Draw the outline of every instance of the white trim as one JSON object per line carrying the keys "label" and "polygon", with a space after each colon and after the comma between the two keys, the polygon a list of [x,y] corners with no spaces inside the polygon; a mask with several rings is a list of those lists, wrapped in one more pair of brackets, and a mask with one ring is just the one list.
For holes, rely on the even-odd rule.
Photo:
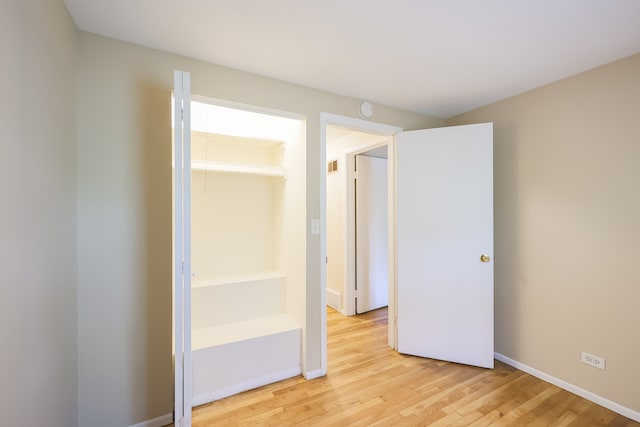
{"label": "white trim", "polygon": [[129,427],[162,427],[172,423],[173,422],[173,418],[172,414],[166,414],[159,417],[153,419],[140,422]]}
{"label": "white trim", "polygon": [[328,287],[326,290],[327,299],[326,304],[334,309],[339,312],[343,313],[342,305],[341,303],[342,297],[342,293],[334,290]]}
{"label": "white trim", "polygon": [[[320,372],[314,378],[326,375],[327,371],[327,311],[326,307],[327,295],[326,291],[327,287],[327,217],[326,212],[327,200],[326,193],[327,185],[325,168],[326,162],[326,132],[327,118],[326,113],[320,113],[320,154],[319,158],[320,164],[319,170],[321,175],[320,180],[320,283],[320,349],[321,353],[320,368]],[[305,379],[311,379],[310,375],[318,371],[305,372]],[[305,371],[307,366],[305,364]]]}
{"label": "white trim", "polygon": [[321,113],[321,126],[326,128],[326,125],[333,125],[343,127],[348,129],[368,132],[388,136],[394,135],[403,130],[401,127],[379,123],[369,121],[350,117],[337,115],[329,113]]}
{"label": "white trim", "polygon": [[320,369],[311,371],[303,373],[306,380],[312,380],[323,376],[326,375],[326,370],[324,373],[321,368]]}
{"label": "white trim", "polygon": [[261,377],[251,379],[247,381],[227,387],[210,392],[200,394],[192,398],[192,403],[193,407],[205,404],[231,396],[242,392],[260,387],[297,376],[301,373],[300,367],[296,367],[272,373]]}
{"label": "white trim", "polygon": [[389,202],[388,211],[389,225],[388,229],[389,263],[389,281],[390,285],[389,290],[388,319],[388,345],[392,348],[397,351],[398,347],[397,308],[397,290],[398,292],[397,279],[397,190],[396,192],[397,171],[396,148],[399,131],[392,137],[387,149],[388,153],[388,186]]}
{"label": "white trim", "polygon": [[190,72],[174,70],[174,161],[175,165],[174,178],[174,257],[173,262],[174,276],[174,406],[175,427],[191,427],[191,421],[192,364],[191,353],[191,161],[191,123],[191,87]]}
{"label": "white trim", "polygon": [[183,141],[183,190],[182,194],[183,208],[183,233],[182,237],[183,249],[183,335],[183,400],[183,427],[191,427],[192,419],[192,410],[191,412],[193,374],[192,369],[192,330],[191,323],[192,311],[191,295],[192,291],[191,244],[191,170],[191,126],[191,86],[190,73],[184,71],[184,90],[182,95],[184,100],[183,111],[183,126],[184,130]]}
{"label": "white trim", "polygon": [[540,371],[525,364],[512,359],[499,353],[494,353],[494,358],[513,367],[536,377],[559,387],[597,404],[640,423],[640,412],[630,409],[610,400],[553,376]]}
{"label": "white trim", "polygon": [[182,235],[183,202],[182,198],[183,156],[182,146],[184,133],[182,116],[183,94],[183,79],[184,73],[177,70],[174,73],[174,159],[175,163],[174,184],[174,206],[173,210],[174,232],[174,257],[173,261],[174,277],[174,300],[173,304],[174,332],[174,405],[173,409],[176,416],[175,423],[177,427],[182,427],[183,401],[184,397],[183,370],[183,304],[182,293],[183,285],[182,281],[183,273],[182,250],[183,246]]}
{"label": "white trim", "polygon": [[[326,194],[326,125],[333,125],[351,129],[393,137],[403,130],[399,127],[380,123],[322,112],[320,116],[320,219],[321,226],[320,245],[320,278],[321,296],[320,300],[321,328],[321,370],[308,372],[304,377],[311,379],[327,374],[327,368],[326,297],[327,284],[326,279],[327,236],[326,231],[326,209],[327,205]],[[393,292],[395,292],[396,283],[395,278],[391,284]],[[390,311],[395,312],[395,307],[390,307]],[[392,271],[395,271],[395,265],[392,265]],[[395,170],[395,166],[388,170]],[[395,221],[395,216],[390,220]],[[387,151],[393,153],[393,149]]]}

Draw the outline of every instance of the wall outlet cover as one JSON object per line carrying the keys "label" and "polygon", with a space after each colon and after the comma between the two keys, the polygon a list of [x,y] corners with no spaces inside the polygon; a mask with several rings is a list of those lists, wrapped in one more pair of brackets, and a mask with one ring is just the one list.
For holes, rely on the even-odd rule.
{"label": "wall outlet cover", "polygon": [[581,361],[584,363],[599,369],[605,370],[605,359],[597,356],[595,356],[585,352],[581,352]]}

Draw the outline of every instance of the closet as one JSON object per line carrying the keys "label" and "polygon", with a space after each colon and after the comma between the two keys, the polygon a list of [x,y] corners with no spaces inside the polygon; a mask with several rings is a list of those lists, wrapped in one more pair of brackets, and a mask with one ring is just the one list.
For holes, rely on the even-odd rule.
{"label": "closet", "polygon": [[193,100],[191,106],[191,303],[192,399],[194,406],[297,375],[301,373],[301,344],[305,313],[305,175],[305,122],[300,119],[237,109]]}

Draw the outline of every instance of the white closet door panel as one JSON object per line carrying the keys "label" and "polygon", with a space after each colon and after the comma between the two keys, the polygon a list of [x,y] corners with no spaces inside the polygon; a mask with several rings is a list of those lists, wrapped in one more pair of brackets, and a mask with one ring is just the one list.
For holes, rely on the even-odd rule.
{"label": "white closet door panel", "polygon": [[174,71],[174,261],[174,417],[174,426],[179,427],[191,427],[192,392],[191,321],[191,137],[190,114],[191,97],[190,88],[190,76],[188,72]]}
{"label": "white closet door panel", "polygon": [[355,160],[358,179],[356,181],[356,286],[357,290],[356,313],[362,313],[388,305],[388,237],[387,160],[375,157],[357,155]]}

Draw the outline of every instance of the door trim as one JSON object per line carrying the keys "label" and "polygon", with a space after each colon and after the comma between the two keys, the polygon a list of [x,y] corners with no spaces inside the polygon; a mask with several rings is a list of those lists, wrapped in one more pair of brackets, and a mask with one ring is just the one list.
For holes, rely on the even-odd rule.
{"label": "door trim", "polygon": [[396,135],[404,129],[399,127],[323,112],[320,115],[320,208],[320,282],[321,346],[321,366],[322,376],[327,373],[326,291],[327,277],[326,259],[327,255],[327,234],[326,229],[327,219],[326,210],[327,206],[326,189],[326,125],[334,125],[354,130],[367,132],[387,136],[393,138],[388,147],[388,170],[389,176],[388,183],[390,192],[389,217],[389,281],[390,285],[389,318],[389,345],[395,349],[396,345],[395,322],[395,296],[396,280],[395,257],[395,149]]}
{"label": "door trim", "polygon": [[[390,136],[386,142],[379,142],[370,144],[366,144],[346,150],[343,154],[343,161],[347,172],[344,177],[346,190],[343,205],[345,208],[344,214],[346,219],[345,224],[345,242],[344,251],[345,257],[344,261],[345,271],[344,277],[345,305],[343,312],[346,316],[351,316],[356,314],[355,298],[356,282],[356,256],[355,251],[356,241],[355,232],[356,234],[355,182],[352,175],[355,168],[355,159],[357,155],[364,153],[372,149],[387,146],[387,152],[388,156],[387,161],[389,166],[390,162],[389,152],[391,151],[392,137]],[[390,189],[390,177],[388,172],[387,181],[389,199],[387,206],[390,204],[392,195]],[[391,281],[389,281],[389,289],[392,287]],[[390,213],[388,210],[388,217]]]}

